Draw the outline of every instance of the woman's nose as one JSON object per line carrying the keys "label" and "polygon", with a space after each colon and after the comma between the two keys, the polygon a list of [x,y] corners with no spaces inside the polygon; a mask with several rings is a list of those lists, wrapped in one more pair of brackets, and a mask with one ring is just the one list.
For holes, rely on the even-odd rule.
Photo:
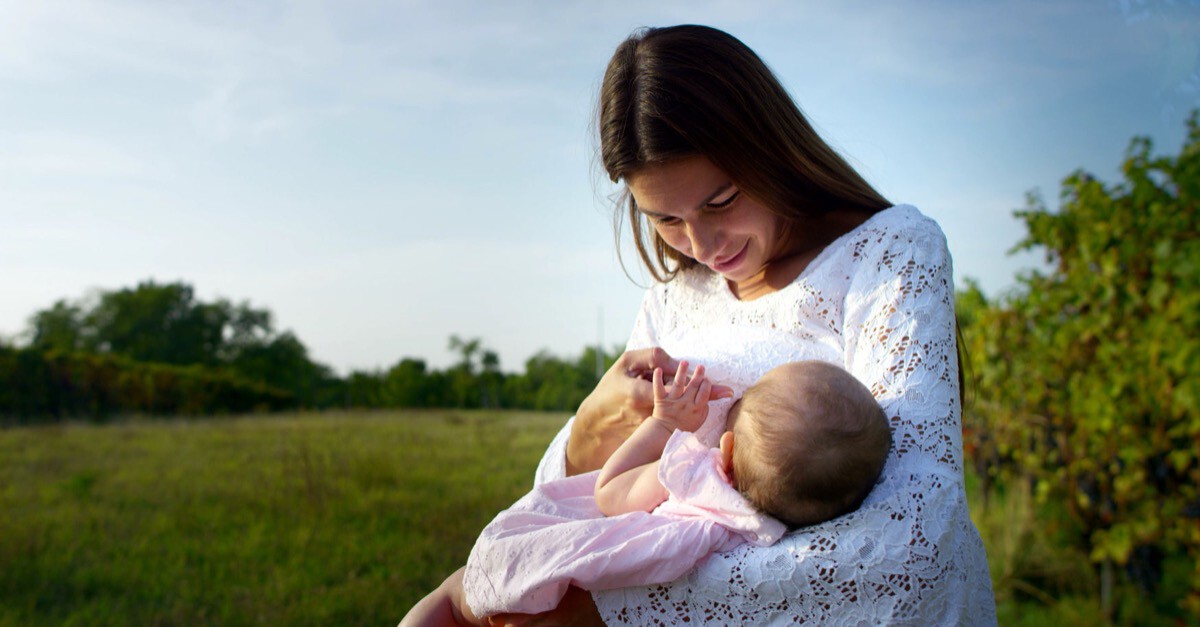
{"label": "woman's nose", "polygon": [[716,239],[717,241],[716,233],[710,228],[700,225],[691,225],[689,228],[689,240],[691,248],[691,254],[692,258],[702,263],[707,264],[713,261],[712,256],[717,253]]}

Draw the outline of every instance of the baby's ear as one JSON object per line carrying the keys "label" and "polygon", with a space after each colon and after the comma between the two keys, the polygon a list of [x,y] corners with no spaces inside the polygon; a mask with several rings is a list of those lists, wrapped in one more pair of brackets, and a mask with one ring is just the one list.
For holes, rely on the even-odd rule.
{"label": "baby's ear", "polygon": [[719,442],[719,447],[721,455],[721,462],[727,474],[731,477],[733,476],[733,461],[734,433],[731,431],[725,431],[722,435]]}

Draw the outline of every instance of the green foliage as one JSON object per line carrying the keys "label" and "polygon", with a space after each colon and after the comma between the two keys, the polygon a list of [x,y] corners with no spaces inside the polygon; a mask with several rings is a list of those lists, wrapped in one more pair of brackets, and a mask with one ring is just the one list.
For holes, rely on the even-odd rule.
{"label": "green foliage", "polygon": [[[574,410],[599,379],[596,366],[609,367],[619,353],[589,348],[576,360],[564,360],[544,351],[527,361],[525,374],[502,373],[498,353],[485,347],[482,338],[449,337],[449,348],[460,355],[459,362],[444,371],[429,370],[423,360],[405,357],[385,372],[353,372],[341,380],[326,366],[312,361],[304,344],[291,331],[275,332],[271,312],[221,299],[208,303],[197,300],[191,286],[181,282],[160,284],[150,280],[132,288],[98,292],[78,302],[62,300],[30,317],[29,352],[22,351],[0,370],[0,386],[8,385],[7,395],[0,395],[0,416],[47,420],[66,415],[83,417],[146,411],[158,414],[249,410],[244,402],[220,407],[211,402],[231,396],[224,393],[180,400],[177,388],[146,391],[147,402],[124,391],[103,387],[128,378],[174,386],[177,377],[147,377],[140,373],[167,365],[189,369],[183,380],[202,379],[229,383],[214,384],[222,390],[249,388],[271,391],[270,400],[258,403],[256,407],[361,408],[433,407]],[[85,390],[46,370],[48,361],[66,359],[73,364],[105,364],[104,368],[76,366],[90,372],[106,369],[124,372],[119,376],[88,376]]]}
{"label": "green foliage", "polygon": [[480,339],[465,341],[453,335],[449,345],[460,352],[463,360],[444,371],[429,370],[423,360],[404,358],[386,372],[353,372],[346,380],[346,407],[440,407],[525,409],[551,411],[573,411],[592,390],[603,372],[614,363],[621,350],[618,346],[608,351],[587,347],[578,358],[564,359],[542,350],[526,361],[524,373],[512,374],[501,372],[498,355],[483,345]]}
{"label": "green foliage", "polygon": [[140,283],[136,288],[99,292],[91,303],[59,301],[50,309],[38,312],[31,319],[31,345],[38,348],[122,355],[136,361],[186,365],[197,364],[212,365],[234,361],[241,349],[265,344],[272,334],[269,312],[252,309],[246,303],[235,305],[223,299],[208,303],[198,301],[191,286],[181,282],[160,284],[151,280]]}
{"label": "green foliage", "polygon": [[[599,381],[595,367],[598,349],[589,346],[579,357],[572,361],[563,360],[545,351],[539,352],[526,361],[524,377],[506,382],[505,391],[524,407],[539,410],[567,410],[576,408]],[[603,353],[600,358],[606,370],[619,353]]]}
{"label": "green foliage", "polygon": [[30,321],[33,346],[45,349],[54,349],[71,352],[83,349],[86,339],[84,335],[84,314],[81,305],[59,300],[49,309],[37,312]]}
{"label": "green foliage", "polygon": [[0,347],[0,418],[22,423],[79,418],[103,419],[120,414],[161,415],[209,415],[219,413],[279,410],[295,406],[295,398],[288,392],[239,377],[229,372],[209,370],[199,366],[180,366],[138,362],[120,356]]}
{"label": "green foliage", "polygon": [[[235,412],[252,409],[229,390],[258,388],[273,390],[259,406],[266,408],[301,405],[315,407],[343,403],[340,386],[329,368],[311,361],[304,345],[290,332],[276,333],[270,312],[220,299],[213,302],[198,301],[191,286],[181,282],[162,284],[149,280],[133,288],[98,292],[78,302],[60,301],[30,318],[29,349],[45,353],[45,360],[75,364],[73,368],[91,373],[105,369],[122,372],[108,377],[84,376],[88,408],[83,408],[75,397],[82,386],[63,382],[37,383],[46,376],[33,353],[24,354],[0,381],[10,383],[23,395],[33,394],[42,400],[17,399],[21,409],[13,413],[14,404],[0,405],[0,412],[30,417],[34,407],[42,406],[49,416],[64,410],[74,415],[101,416],[114,412],[190,413]],[[151,399],[149,405],[121,390],[97,387],[134,379],[165,387],[141,394]],[[191,387],[197,392],[183,392],[184,381],[208,381]],[[222,399],[231,401],[229,405],[213,406]],[[207,385],[223,391],[204,391]],[[86,363],[105,366],[81,366]]]}
{"label": "green foliage", "polygon": [[1059,211],[1050,211],[1038,197],[1030,195],[1027,209],[1017,213],[1029,232],[1016,250],[1043,250],[1050,269],[1021,276],[1019,290],[991,304],[974,288],[962,294],[963,327],[980,398],[967,422],[969,452],[986,462],[984,472],[1032,483],[1040,503],[1060,502],[1080,547],[1097,566],[1106,607],[1112,608],[1113,566],[1122,567],[1125,581],[1151,591],[1161,580],[1164,556],[1185,554],[1193,569],[1190,591],[1182,606],[1200,615],[1200,381],[1200,239],[1197,227],[1200,199],[1200,129],[1193,115],[1186,144],[1177,157],[1153,157],[1148,139],[1134,139],[1122,167],[1124,182],[1110,186],[1081,171],[1064,179]]}
{"label": "green foliage", "polygon": [[227,348],[226,368],[241,378],[290,392],[302,407],[323,407],[335,404],[334,391],[336,377],[328,367],[311,361],[306,348],[295,335],[288,331],[269,337],[241,340],[235,335]]}

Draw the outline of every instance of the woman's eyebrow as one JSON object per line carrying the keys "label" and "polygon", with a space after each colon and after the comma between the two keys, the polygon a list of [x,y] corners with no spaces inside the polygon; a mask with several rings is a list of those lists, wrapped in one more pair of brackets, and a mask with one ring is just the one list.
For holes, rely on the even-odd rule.
{"label": "woman's eyebrow", "polygon": [[[720,186],[711,194],[699,203],[697,209],[702,209],[708,205],[712,204],[713,200],[720,196],[734,186],[731,181]],[[645,215],[653,217],[668,217],[668,214],[665,214],[647,210],[641,207],[634,198],[634,205],[637,211]]]}

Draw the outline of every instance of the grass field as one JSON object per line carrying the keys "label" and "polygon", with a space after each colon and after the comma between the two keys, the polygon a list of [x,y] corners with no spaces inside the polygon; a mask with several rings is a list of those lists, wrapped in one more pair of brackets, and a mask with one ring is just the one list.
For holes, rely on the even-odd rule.
{"label": "grass field", "polygon": [[[0,429],[0,625],[394,625],[410,606],[464,561],[477,534],[492,517],[529,489],[538,458],[567,416],[559,414],[431,410],[396,412],[303,414],[187,421],[133,421],[107,425],[77,425]],[[1082,555],[1060,546],[1045,521],[1037,520],[1028,496],[996,494],[984,508],[968,476],[972,514],[985,540],[1002,625],[1092,625],[1102,623],[1094,574]],[[1127,595],[1115,614],[1117,624],[1193,625],[1196,617],[1181,617],[1175,604],[1187,579],[1188,560],[1171,558],[1166,564],[1167,578],[1158,596]]]}
{"label": "grass field", "polygon": [[138,421],[105,426],[75,425],[0,430],[0,625],[394,625],[412,604],[464,561],[476,535],[493,515],[528,490],[539,456],[567,416],[554,414],[426,411],[275,416],[197,421]]}

